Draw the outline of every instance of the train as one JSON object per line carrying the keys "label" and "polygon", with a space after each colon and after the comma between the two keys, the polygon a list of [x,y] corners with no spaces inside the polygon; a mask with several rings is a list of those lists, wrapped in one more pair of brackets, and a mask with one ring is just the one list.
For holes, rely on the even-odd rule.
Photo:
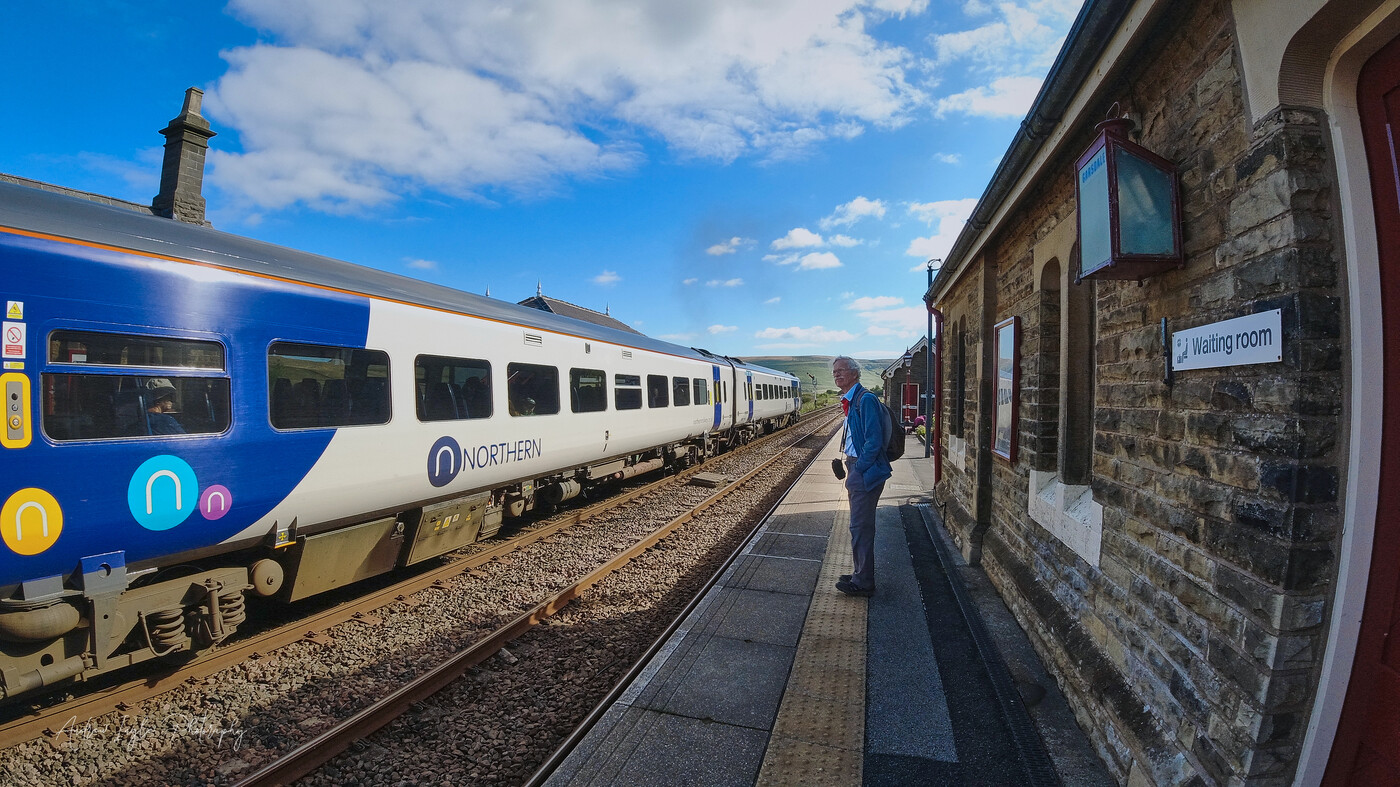
{"label": "train", "polygon": [[684,467],[797,421],[802,399],[795,376],[740,360],[219,231],[27,186],[0,184],[0,270],[4,270],[3,387],[6,419],[0,449],[0,701],[90,678],[151,659],[195,654],[225,640],[248,621],[250,595],[290,603],[439,556],[495,534],[508,519],[584,497],[641,473]]}

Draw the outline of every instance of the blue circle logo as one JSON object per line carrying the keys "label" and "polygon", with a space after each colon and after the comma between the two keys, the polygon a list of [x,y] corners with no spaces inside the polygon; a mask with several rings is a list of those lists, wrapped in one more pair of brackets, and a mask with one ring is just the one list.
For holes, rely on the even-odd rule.
{"label": "blue circle logo", "polygon": [[142,527],[155,531],[163,531],[179,525],[198,507],[199,499],[198,483],[193,469],[183,460],[173,455],[160,455],[147,460],[134,473],[128,486],[128,505],[133,516]]}
{"label": "blue circle logo", "polygon": [[427,471],[428,479],[433,486],[440,487],[447,485],[454,480],[461,468],[462,456],[460,447],[456,440],[449,436],[445,436],[436,441],[430,450],[427,460]]}

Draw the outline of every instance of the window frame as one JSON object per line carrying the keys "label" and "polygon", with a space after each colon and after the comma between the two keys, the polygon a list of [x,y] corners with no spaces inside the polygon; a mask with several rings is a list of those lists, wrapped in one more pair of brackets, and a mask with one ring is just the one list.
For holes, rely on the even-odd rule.
{"label": "window frame", "polygon": [[[392,368],[392,358],[387,351],[364,347],[275,339],[269,343],[266,350],[268,394],[266,402],[267,422],[271,428],[279,432],[299,432],[314,429],[335,429],[385,425],[393,421]],[[383,357],[384,377],[367,377],[349,378],[348,371],[354,364],[343,364],[342,368],[346,371],[341,378],[333,378],[346,381],[347,386],[352,379],[360,381],[383,379],[383,395],[379,404],[383,410],[382,420],[334,424],[279,425],[274,421],[276,389],[275,380],[285,379],[290,382],[290,378],[273,376],[272,358],[276,355],[292,358],[317,358],[309,354],[278,354],[273,352],[279,345],[306,348],[318,348],[345,352],[375,354]],[[320,405],[319,398],[324,392],[318,380],[318,409]],[[366,367],[381,365],[367,360]],[[298,383],[314,378],[302,377]],[[324,356],[323,360],[332,360],[331,356]]]}
{"label": "window frame", "polygon": [[[447,421],[481,420],[491,418],[494,414],[494,398],[492,386],[493,370],[491,361],[486,359],[449,356],[427,353],[420,353],[414,359],[415,412],[419,423],[439,423]],[[472,415],[470,408],[466,409],[467,414],[448,418],[425,418],[426,391],[421,399],[417,388],[420,383],[418,376],[419,371],[428,369],[422,364],[425,359],[443,362],[436,366],[440,369],[448,368],[457,369],[485,369],[486,373],[485,377],[471,376],[470,379],[479,379],[484,381],[487,411],[484,415]],[[458,390],[453,391],[454,404],[465,408],[467,404],[465,392],[461,390],[462,384],[456,383],[454,378],[449,384]],[[423,384],[438,384],[427,382],[425,373]]]}
{"label": "window frame", "polygon": [[[571,412],[576,413],[607,412],[608,408],[608,400],[607,371],[600,369],[592,369],[571,367],[569,376]],[[603,394],[600,402],[601,406],[595,408],[581,409],[583,397],[579,396],[576,401],[573,392],[578,389],[579,384],[578,375],[581,372],[597,374]]]}
{"label": "window frame", "polygon": [[[561,380],[557,366],[516,361],[510,361],[506,365],[507,375],[506,379],[507,387],[507,411],[511,417],[535,417],[559,414],[562,410],[560,391]],[[553,400],[554,410],[541,410],[541,399],[537,396],[531,397],[535,404],[535,411],[528,413],[516,412],[513,400],[512,389],[516,375],[527,370],[545,370],[552,372],[553,386]]]}

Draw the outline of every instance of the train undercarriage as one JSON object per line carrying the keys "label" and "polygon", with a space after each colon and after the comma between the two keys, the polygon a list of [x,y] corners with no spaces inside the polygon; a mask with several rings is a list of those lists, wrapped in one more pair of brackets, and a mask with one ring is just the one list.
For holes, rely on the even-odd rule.
{"label": "train undercarriage", "polygon": [[650,472],[682,470],[798,420],[794,414],[566,471],[403,510],[319,532],[299,533],[295,521],[274,531],[266,545],[171,565],[128,570],[121,552],[84,559],[71,575],[24,582],[9,598],[0,600],[0,702],[48,687],[91,678],[152,659],[188,657],[227,640],[247,621],[247,592],[290,603],[433,558],[497,534],[505,520],[552,510],[574,499],[599,497],[607,487]]}

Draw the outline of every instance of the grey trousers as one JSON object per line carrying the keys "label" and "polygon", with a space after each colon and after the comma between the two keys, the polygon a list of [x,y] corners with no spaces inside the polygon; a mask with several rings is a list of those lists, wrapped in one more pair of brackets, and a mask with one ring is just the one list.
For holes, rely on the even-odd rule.
{"label": "grey trousers", "polygon": [[876,513],[885,482],[882,481],[873,488],[867,490],[859,474],[855,472],[855,459],[847,457],[846,461],[847,475],[845,481],[850,511],[850,526],[853,560],[852,583],[862,589],[874,589],[874,543],[876,528]]}

